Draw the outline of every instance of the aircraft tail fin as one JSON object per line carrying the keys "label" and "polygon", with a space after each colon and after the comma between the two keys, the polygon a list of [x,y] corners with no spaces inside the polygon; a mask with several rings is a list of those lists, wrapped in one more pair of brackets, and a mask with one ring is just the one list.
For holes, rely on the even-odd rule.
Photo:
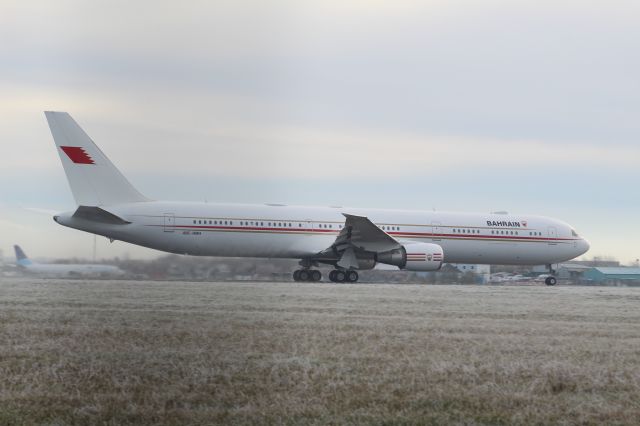
{"label": "aircraft tail fin", "polygon": [[100,206],[136,202],[150,201],[136,190],[67,112],[60,112],[46,111],[45,114],[72,192],[77,204],[83,206]]}
{"label": "aircraft tail fin", "polygon": [[14,245],[14,249],[16,257],[17,264],[23,266],[29,265],[32,263],[31,261],[24,252],[19,245]]}

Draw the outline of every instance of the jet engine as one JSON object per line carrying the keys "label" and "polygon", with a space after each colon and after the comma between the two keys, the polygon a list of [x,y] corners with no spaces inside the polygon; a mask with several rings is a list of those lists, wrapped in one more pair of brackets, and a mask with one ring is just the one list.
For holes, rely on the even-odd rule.
{"label": "jet engine", "polygon": [[377,254],[376,261],[380,263],[388,264],[397,266],[402,269],[413,271],[436,271],[441,268],[444,257],[442,247],[436,244],[426,243],[415,243],[405,245],[400,248]]}

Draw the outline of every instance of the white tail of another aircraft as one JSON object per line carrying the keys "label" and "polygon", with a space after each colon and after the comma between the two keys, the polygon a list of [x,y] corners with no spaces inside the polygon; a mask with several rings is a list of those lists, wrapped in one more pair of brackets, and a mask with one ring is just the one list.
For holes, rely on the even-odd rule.
{"label": "white tail of another aircraft", "polygon": [[46,111],[45,114],[76,203],[82,206],[107,206],[117,204],[150,201],[136,190],[94,143],[91,139],[72,118],[67,112],[60,112]]}

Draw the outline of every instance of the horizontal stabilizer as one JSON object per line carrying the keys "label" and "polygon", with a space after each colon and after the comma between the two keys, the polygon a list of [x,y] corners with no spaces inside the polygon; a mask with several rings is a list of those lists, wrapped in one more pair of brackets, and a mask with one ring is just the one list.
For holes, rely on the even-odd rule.
{"label": "horizontal stabilizer", "polygon": [[88,206],[79,206],[77,210],[74,213],[72,217],[100,223],[116,225],[124,225],[132,223],[125,220],[103,209],[98,207]]}

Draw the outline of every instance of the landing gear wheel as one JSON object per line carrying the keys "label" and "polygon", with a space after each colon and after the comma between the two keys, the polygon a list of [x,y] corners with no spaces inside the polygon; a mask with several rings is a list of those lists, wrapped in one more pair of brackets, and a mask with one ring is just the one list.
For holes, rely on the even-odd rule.
{"label": "landing gear wheel", "polygon": [[299,272],[298,276],[300,281],[309,281],[310,276],[310,272],[307,270],[302,269],[302,270],[297,271]]}
{"label": "landing gear wheel", "polygon": [[300,270],[297,270],[293,272],[293,278],[296,282],[300,281]]}
{"label": "landing gear wheel", "polygon": [[335,282],[339,282],[341,283],[345,281],[346,277],[346,273],[340,270],[335,270],[334,273]]}
{"label": "landing gear wheel", "polygon": [[353,270],[351,270],[346,272],[346,279],[345,279],[347,282],[354,283],[358,281],[359,276],[357,272]]}
{"label": "landing gear wheel", "polygon": [[314,271],[310,271],[310,281],[317,282],[319,282],[322,278],[320,271],[316,270],[312,270]]}
{"label": "landing gear wheel", "polygon": [[550,276],[545,279],[545,284],[549,286],[553,286],[556,285],[557,281],[555,277],[551,276]]}

